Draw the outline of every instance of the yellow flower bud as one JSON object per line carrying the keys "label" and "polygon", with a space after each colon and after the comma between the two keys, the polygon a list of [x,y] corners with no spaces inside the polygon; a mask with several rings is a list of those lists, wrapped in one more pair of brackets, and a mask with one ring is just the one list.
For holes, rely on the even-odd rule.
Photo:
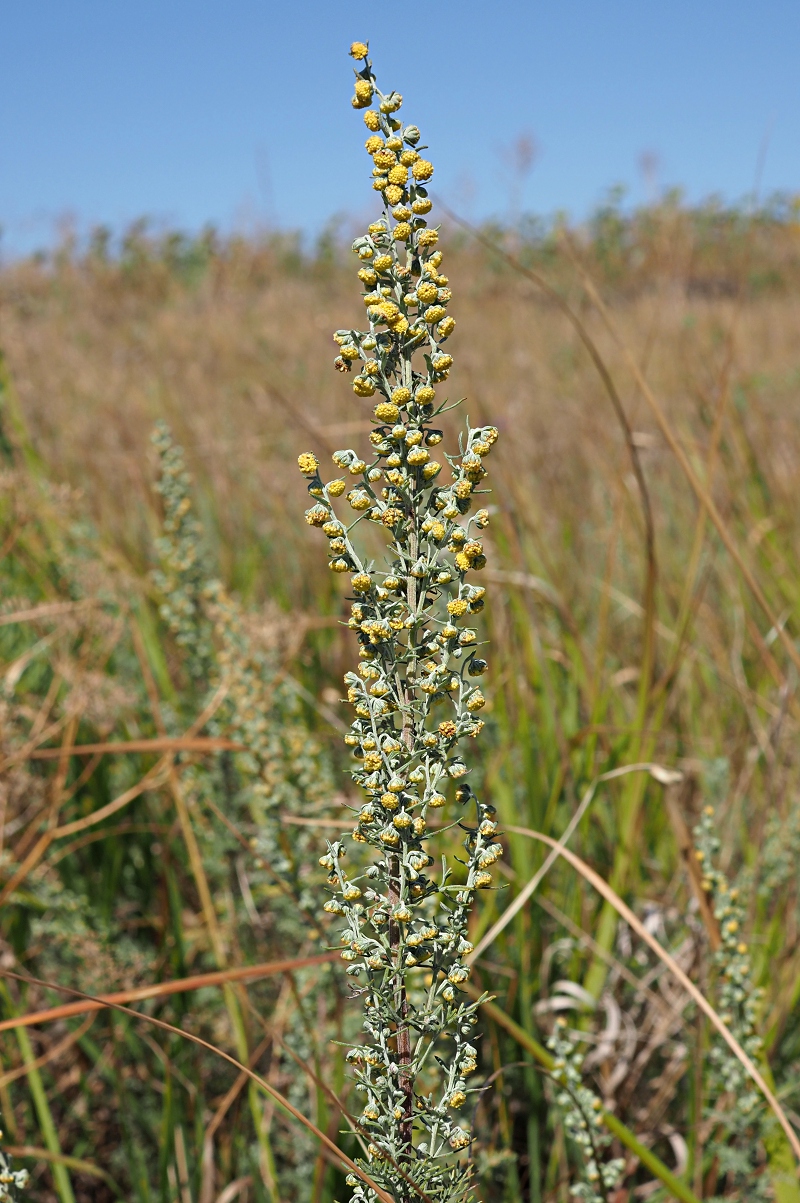
{"label": "yellow flower bud", "polygon": [[317,505],[305,513],[305,518],[307,523],[311,526],[321,527],[326,523],[329,516],[328,511],[324,506]]}
{"label": "yellow flower bud", "polygon": [[433,164],[429,161],[419,158],[414,163],[412,169],[412,173],[415,179],[419,181],[425,181],[431,178],[434,170]]}
{"label": "yellow flower bud", "polygon": [[376,390],[375,385],[366,376],[358,376],[353,381],[353,391],[357,396],[366,397],[373,396]]}
{"label": "yellow flower bud", "polygon": [[368,45],[365,43],[356,41],[351,44],[349,52],[350,56],[357,60],[362,60],[366,58],[368,54]]}
{"label": "yellow flower bud", "polygon": [[319,462],[314,454],[310,452],[306,452],[299,455],[297,459],[298,466],[301,472],[305,475],[315,475],[319,467]]}
{"label": "yellow flower bud", "polygon": [[368,509],[371,504],[371,500],[368,494],[362,489],[354,489],[347,495],[347,499],[352,508],[358,511],[362,511]]}
{"label": "yellow flower bud", "polygon": [[371,110],[364,113],[364,122],[368,129],[372,131],[378,131],[380,128],[380,118],[378,112]]}

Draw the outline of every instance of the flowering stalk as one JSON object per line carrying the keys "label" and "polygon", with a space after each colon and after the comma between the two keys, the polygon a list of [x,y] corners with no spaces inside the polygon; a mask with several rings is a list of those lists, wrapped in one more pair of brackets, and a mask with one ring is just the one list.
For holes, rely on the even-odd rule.
{"label": "flowering stalk", "polygon": [[555,1055],[551,1078],[560,1087],[554,1099],[562,1114],[565,1131],[582,1154],[584,1179],[572,1186],[570,1192],[574,1198],[582,1200],[586,1203],[608,1203],[609,1193],[618,1186],[625,1167],[624,1159],[600,1160],[600,1152],[611,1143],[611,1135],[604,1127],[602,1120],[603,1107],[601,1099],[584,1083],[582,1072],[584,1058],[568,1033],[566,1021],[560,1017],[555,1021],[554,1029],[546,1045]]}
{"label": "flowering stalk", "polygon": [[[720,931],[720,946],[715,953],[714,961],[718,971],[716,1000],[720,1017],[751,1058],[758,1058],[763,1048],[756,1021],[764,993],[754,984],[749,946],[744,938],[746,916],[736,887],[731,887],[723,871],[714,864],[720,849],[720,841],[716,833],[713,806],[705,806],[694,832],[697,859],[702,875],[702,887],[712,906]],[[714,1123],[715,1135],[707,1144],[707,1151],[716,1154],[720,1172],[727,1175],[752,1203],[761,1203],[772,1196],[764,1155],[764,1138],[769,1130],[763,1099],[739,1061],[719,1037],[715,1037],[708,1052],[706,1118]]]}
{"label": "flowering stalk", "polygon": [[297,693],[282,674],[277,632],[267,623],[256,623],[213,577],[203,527],[197,517],[183,451],[164,422],[158,422],[152,440],[159,454],[159,476],[156,486],[164,501],[163,535],[155,543],[160,562],[153,579],[162,597],[160,611],[183,654],[183,662],[192,685],[188,692],[194,713],[200,699],[225,684],[226,698],[206,727],[212,735],[225,735],[245,745],[248,752],[236,755],[234,778],[224,782],[212,766],[186,766],[183,777],[196,797],[225,798],[226,806],[247,804],[242,819],[251,819],[259,832],[252,845],[264,867],[282,883],[288,904],[280,922],[286,938],[295,938],[314,902],[305,870],[313,836],[298,830],[289,842],[281,829],[277,815],[320,803],[329,797],[334,782],[325,755],[307,729]]}
{"label": "flowering stalk", "polygon": [[[435,230],[427,225],[432,205],[425,188],[434,166],[420,154],[420,131],[395,117],[403,98],[378,91],[365,44],[355,42],[350,53],[359,63],[352,106],[364,109],[375,189],[382,195],[383,213],[352,246],[358,255],[369,329],[336,331],[336,369],[344,373],[359,365],[352,387],[357,397],[376,399],[368,459],[349,449],[335,453],[333,462],[356,480],[349,492],[344,476],[324,483],[312,452],[297,459],[314,501],[305,518],[329,539],[331,570],[350,574],[353,595],[349,627],[358,634],[360,664],[344,678],[356,715],[345,741],[357,759],[351,774],[367,795],[351,838],[374,853],[364,872],[350,880],[344,867],[346,845],[335,840],[321,859],[334,895],[324,909],[345,919],[342,956],[364,1002],[366,1042],[348,1054],[359,1089],[366,1097],[360,1121],[369,1134],[369,1173],[402,1203],[418,1198],[454,1203],[469,1193],[470,1169],[459,1152],[468,1148],[471,1136],[456,1114],[468,1100],[467,1077],[478,1067],[472,1038],[478,1004],[465,999],[468,918],[475,891],[491,885],[490,866],[502,856],[493,807],[480,801],[464,778],[469,771],[459,751],[460,740],[479,734],[484,697],[475,680],[487,670],[469,619],[483,608],[485,590],[467,579],[487,563],[479,535],[489,522],[486,508],[468,518],[497,429],[466,427],[456,456],[446,456],[452,480],[440,483],[443,465],[430,456],[443,437],[435,421],[449,406],[437,398],[437,386],[448,378],[453,359],[442,347],[456,325],[446,310],[451,297]],[[434,862],[427,849],[430,818],[446,805],[448,784],[453,781],[466,853],[456,881],[444,857],[439,879],[428,873]],[[377,569],[354,544],[354,531],[364,519],[382,527],[390,538],[385,566]],[[374,1193],[351,1176],[352,1199],[374,1200]],[[345,494],[355,517],[339,519],[333,504]]]}

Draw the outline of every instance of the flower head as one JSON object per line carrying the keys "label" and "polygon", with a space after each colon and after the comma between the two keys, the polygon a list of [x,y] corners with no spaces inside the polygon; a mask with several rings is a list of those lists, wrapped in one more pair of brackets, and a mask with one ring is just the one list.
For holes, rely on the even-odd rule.
{"label": "flower head", "polygon": [[373,94],[373,88],[371,83],[367,80],[362,78],[358,78],[355,83],[355,94],[352,101],[353,107],[358,108],[365,108],[370,104]]}

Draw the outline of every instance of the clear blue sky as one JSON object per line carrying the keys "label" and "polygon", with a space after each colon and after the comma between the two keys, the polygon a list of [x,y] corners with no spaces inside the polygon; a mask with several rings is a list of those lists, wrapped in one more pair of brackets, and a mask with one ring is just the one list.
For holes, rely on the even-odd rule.
{"label": "clear blue sky", "polygon": [[[0,90],[0,219],[7,253],[50,242],[57,219],[71,213],[83,231],[94,221],[118,227],[142,214],[190,230],[211,221],[226,230],[264,222],[316,232],[336,213],[364,211],[370,199],[363,124],[349,106],[352,72],[346,49],[354,38],[369,39],[380,84],[404,92],[404,116],[420,125],[436,166],[435,189],[474,219],[523,207],[544,214],[563,208],[580,218],[618,181],[628,186],[633,203],[646,197],[641,155],[656,156],[656,186],[681,185],[692,200],[715,192],[734,200],[752,190],[761,145],[768,141],[761,191],[800,190],[800,2],[791,0],[447,0],[415,5],[338,0],[10,0],[3,6]],[[508,151],[523,134],[533,136],[538,148],[531,172],[515,192]]]}

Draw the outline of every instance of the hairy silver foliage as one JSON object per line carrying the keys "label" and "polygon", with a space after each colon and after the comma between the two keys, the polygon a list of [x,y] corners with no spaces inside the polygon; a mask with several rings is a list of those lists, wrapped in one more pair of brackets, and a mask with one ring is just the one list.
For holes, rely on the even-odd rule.
{"label": "hairy silver foliage", "polygon": [[608,1192],[614,1190],[620,1182],[625,1166],[624,1159],[602,1160],[601,1153],[611,1142],[611,1135],[602,1122],[603,1101],[586,1085],[582,1075],[584,1057],[566,1031],[566,1021],[559,1016],[547,1044],[556,1057],[551,1076],[558,1087],[555,1102],[562,1115],[566,1134],[581,1152],[583,1179],[571,1186],[571,1194],[585,1203],[607,1203]]}
{"label": "hairy silver foliage", "polygon": [[[774,1125],[760,1093],[727,1044],[715,1035],[708,1053],[706,1117],[714,1136],[709,1142],[708,1150],[718,1158],[720,1172],[754,1203],[772,1198],[772,1191],[766,1172],[764,1137]],[[725,875],[715,862],[720,846],[714,822],[714,807],[706,806],[694,831],[697,857],[702,874],[702,885],[711,903],[719,928],[721,943],[714,956],[717,972],[715,1002],[722,1020],[750,1057],[757,1060],[763,1046],[755,1024],[763,993],[753,982],[750,952],[745,936],[746,915],[737,888],[730,885]]]}

